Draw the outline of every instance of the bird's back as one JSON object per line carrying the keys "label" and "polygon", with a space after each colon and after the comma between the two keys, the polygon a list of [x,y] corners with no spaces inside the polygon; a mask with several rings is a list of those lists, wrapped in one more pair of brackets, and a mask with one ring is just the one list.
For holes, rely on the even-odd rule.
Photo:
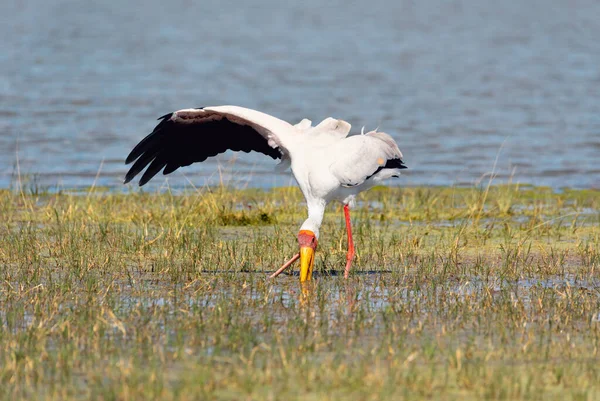
{"label": "bird's back", "polygon": [[384,179],[399,175],[399,170],[405,168],[402,159],[402,154],[392,137],[384,133],[378,132],[372,132],[365,135],[356,135],[335,139],[331,136],[323,136],[329,142],[320,144],[313,142],[309,143],[306,149],[292,164],[292,168],[299,184],[306,196],[312,195],[323,199],[344,201],[348,195],[355,194],[367,189]]}

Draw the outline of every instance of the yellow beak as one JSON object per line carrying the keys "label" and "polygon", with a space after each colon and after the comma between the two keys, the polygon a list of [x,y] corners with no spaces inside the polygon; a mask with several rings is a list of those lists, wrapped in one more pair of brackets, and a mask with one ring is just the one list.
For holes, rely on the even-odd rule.
{"label": "yellow beak", "polygon": [[300,282],[308,281],[312,279],[312,275],[314,263],[314,249],[311,247],[300,247]]}

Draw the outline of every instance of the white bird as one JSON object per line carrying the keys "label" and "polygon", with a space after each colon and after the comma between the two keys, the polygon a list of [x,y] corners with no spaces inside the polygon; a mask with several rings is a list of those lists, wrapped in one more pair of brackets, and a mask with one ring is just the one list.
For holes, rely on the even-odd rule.
{"label": "white bird", "polygon": [[219,106],[193,109],[184,109],[164,115],[152,133],[139,142],[127,157],[126,164],[136,161],[126,175],[124,183],[128,183],[140,172],[147,167],[139,182],[140,187],[146,183],[161,170],[166,175],[183,166],[202,161],[228,150],[249,152],[254,151],[262,153],[274,159],[281,159],[279,166],[286,168],[290,165],[294,176],[307,202],[308,216],[300,228],[298,239],[300,251],[270,277],[275,277],[300,258],[300,282],[311,280],[317,243],[326,205],[334,199],[343,203],[348,237],[348,249],[344,277],[348,277],[355,252],[352,236],[349,206],[353,206],[356,195],[388,178],[399,176],[401,170],[406,168],[402,159],[402,154],[393,138],[386,133],[373,131],[362,135],[348,136],[351,126],[348,122],[329,117],[313,128],[311,121],[306,119],[295,125],[258,111],[236,106]]}

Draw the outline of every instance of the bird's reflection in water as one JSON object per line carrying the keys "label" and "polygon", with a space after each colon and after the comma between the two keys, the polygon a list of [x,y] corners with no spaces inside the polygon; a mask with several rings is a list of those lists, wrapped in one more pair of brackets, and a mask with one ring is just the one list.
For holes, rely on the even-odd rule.
{"label": "bird's reflection in water", "polygon": [[317,291],[316,292],[317,283],[315,279],[310,281],[305,281],[300,283],[301,289],[299,295],[299,300],[300,304],[304,306],[308,306],[311,302],[311,301],[315,299]]}
{"label": "bird's reflection in water", "polygon": [[[354,281],[345,281],[344,284],[343,295],[341,292],[338,299],[346,304],[346,314],[351,315],[357,310],[359,298],[358,296],[357,283]],[[299,300],[299,304],[305,307],[308,307],[312,305],[317,301],[318,293],[318,280],[311,280],[311,281],[300,282]]]}
{"label": "bird's reflection in water", "polygon": [[352,314],[356,311],[357,307],[358,300],[357,293],[357,285],[353,282],[346,281],[344,284],[345,289],[346,311],[348,315]]}

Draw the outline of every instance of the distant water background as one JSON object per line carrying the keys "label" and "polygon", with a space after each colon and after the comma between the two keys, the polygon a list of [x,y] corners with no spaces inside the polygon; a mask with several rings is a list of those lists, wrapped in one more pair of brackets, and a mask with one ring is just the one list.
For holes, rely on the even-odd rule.
{"label": "distant water background", "polygon": [[[471,185],[495,169],[498,183],[510,181],[555,187],[600,188],[600,0],[511,0],[419,1],[373,0],[359,2],[306,0],[291,3],[272,0],[244,1],[83,1],[2,0],[0,10],[0,188],[14,187],[17,176],[41,186],[66,189],[99,185],[120,189],[127,168],[122,162],[132,147],[154,127],[158,116],[180,108],[232,104],[254,108],[295,123],[306,116],[316,123],[328,116],[346,119],[357,133],[363,125],[390,133],[398,142],[410,169],[393,185]],[[168,184],[173,187],[220,183],[265,188],[293,183],[290,173],[274,174],[272,160],[263,155],[231,154],[183,169],[169,176]],[[156,176],[154,186],[165,186],[165,177]]]}

